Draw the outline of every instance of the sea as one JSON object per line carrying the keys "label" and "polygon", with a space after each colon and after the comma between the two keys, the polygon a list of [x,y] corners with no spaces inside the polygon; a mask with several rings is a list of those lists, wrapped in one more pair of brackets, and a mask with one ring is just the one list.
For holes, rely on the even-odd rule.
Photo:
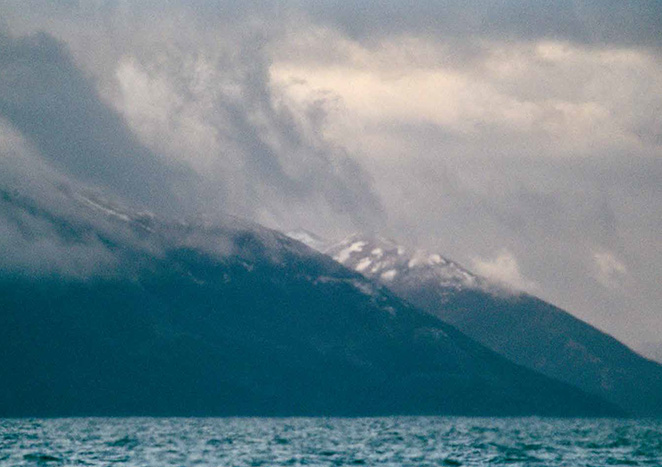
{"label": "sea", "polygon": [[662,420],[607,419],[490,418],[426,417],[386,417],[382,418],[76,418],[54,419],[0,419],[0,466],[11,466],[317,466],[480,466],[497,465],[520,466],[608,466],[619,465],[662,466]]}

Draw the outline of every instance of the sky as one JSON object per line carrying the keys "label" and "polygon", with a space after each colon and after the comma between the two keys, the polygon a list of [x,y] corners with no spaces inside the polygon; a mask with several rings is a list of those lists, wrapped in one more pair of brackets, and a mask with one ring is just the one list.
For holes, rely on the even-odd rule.
{"label": "sky", "polygon": [[[650,356],[662,348],[662,73],[662,1],[426,1],[238,1],[0,0],[0,184],[38,196],[45,179],[96,188],[120,201],[174,217],[238,215],[281,230],[303,228],[333,240],[361,231],[383,234],[409,246],[433,250],[503,284],[539,295]],[[11,229],[3,227],[1,244],[18,248]]]}

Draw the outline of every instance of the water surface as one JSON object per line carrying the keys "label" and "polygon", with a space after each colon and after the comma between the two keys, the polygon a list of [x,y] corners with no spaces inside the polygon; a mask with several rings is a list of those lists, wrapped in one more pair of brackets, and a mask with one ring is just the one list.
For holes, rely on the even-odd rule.
{"label": "water surface", "polygon": [[662,421],[646,420],[606,420],[517,418],[489,419],[441,417],[346,418],[230,418],[226,419],[144,418],[16,419],[0,420],[0,465],[5,466],[197,466],[439,466],[531,465],[553,466],[662,465]]}

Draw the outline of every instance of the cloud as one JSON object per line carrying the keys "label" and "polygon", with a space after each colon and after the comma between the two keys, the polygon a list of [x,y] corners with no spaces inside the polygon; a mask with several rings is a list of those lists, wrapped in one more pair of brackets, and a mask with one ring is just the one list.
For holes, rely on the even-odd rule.
{"label": "cloud", "polygon": [[[593,35],[543,33],[500,35],[495,28],[468,30],[470,22],[457,21],[462,31],[440,28],[438,35],[413,26],[381,31],[364,22],[365,30],[356,34],[335,31],[327,17],[325,28],[313,29],[291,40],[295,54],[282,44],[273,68],[276,79],[289,84],[293,99],[324,93],[335,96],[339,103],[329,117],[340,142],[357,145],[362,162],[371,174],[389,217],[390,235],[443,253],[467,265],[474,258],[491,258],[495,251],[506,249],[539,286],[535,293],[632,344],[661,326],[658,303],[662,296],[652,277],[662,280],[654,265],[662,260],[659,236],[662,222],[655,212],[662,203],[662,167],[659,110],[662,105],[662,56],[658,46],[659,36],[643,37],[640,32],[627,36],[626,29],[607,37],[606,27],[623,28],[604,11],[604,20]],[[606,288],[596,281],[596,266],[591,251],[610,251],[629,267],[628,291]],[[360,11],[351,21],[362,23]],[[627,12],[630,16],[642,13],[635,8]]]}
{"label": "cloud", "polygon": [[100,216],[82,202],[81,193],[92,196],[100,191],[96,187],[78,182],[52,165],[48,159],[43,158],[35,146],[5,119],[0,117],[0,271],[3,276],[14,275],[37,277],[64,277],[81,280],[93,277],[109,277],[120,273],[127,274],[137,262],[123,260],[122,250],[136,250],[158,254],[161,245],[150,244],[125,223],[104,215]]}
{"label": "cloud", "polygon": [[[373,229],[383,223],[384,215],[380,201],[373,191],[371,178],[342,145],[325,137],[327,104],[321,99],[305,102],[293,100],[271,81],[268,45],[273,32],[237,11],[234,20],[223,17],[219,24],[185,4],[170,6],[156,18],[152,8],[126,7],[110,2],[100,18],[91,8],[81,5],[68,14],[53,10],[49,19],[42,10],[32,15],[32,24],[15,18],[16,29],[23,31],[45,26],[67,43],[75,58],[69,56],[64,45],[45,35],[5,39],[12,47],[30,51],[28,69],[18,70],[32,80],[24,80],[20,102],[5,102],[0,111],[49,158],[74,177],[118,191],[154,210],[158,205],[172,215],[233,213],[281,228],[296,225],[318,229]],[[57,107],[52,109],[45,96],[28,90],[35,86],[55,90]],[[71,115],[71,122],[48,117],[48,113]],[[150,16],[150,28],[139,28],[146,16]],[[210,3],[201,9],[219,14]],[[90,54],[90,44],[103,53]]]}
{"label": "cloud", "polygon": [[619,286],[628,273],[627,267],[610,252],[598,252],[593,255],[596,268],[596,279],[604,286],[608,288],[614,288]]}
{"label": "cloud", "polygon": [[[550,41],[485,45],[483,55],[470,69],[456,66],[452,60],[453,51],[443,47],[431,53],[436,59],[421,63],[415,51],[434,49],[434,41],[401,42],[386,39],[378,52],[358,45],[340,45],[351,50],[341,59],[333,63],[309,63],[299,58],[293,61],[283,53],[282,60],[273,64],[274,79],[291,84],[292,95],[304,96],[326,90],[342,99],[345,110],[364,124],[363,129],[379,138],[388,138],[393,127],[399,124],[409,129],[416,124],[436,127],[438,133],[454,135],[463,155],[480,152],[495,156],[531,156],[534,149],[536,157],[592,157],[633,150],[651,157],[660,151],[657,109],[662,103],[662,63],[655,55],[633,49],[596,49],[566,42]],[[333,48],[336,43],[323,36],[310,40],[324,42],[311,47],[313,51],[324,47]],[[438,147],[429,145],[427,151],[436,151]],[[412,58],[406,62],[407,52],[411,52]],[[411,147],[411,157],[418,157]]]}
{"label": "cloud", "polygon": [[4,276],[11,274],[36,277],[55,276],[82,279],[97,277],[110,276],[117,273],[120,262],[115,252],[112,251],[96,237],[92,235],[77,241],[66,241],[58,231],[57,226],[45,219],[30,215],[28,211],[16,211],[7,196],[7,192],[1,192],[0,197],[0,236],[0,268]]}
{"label": "cloud", "polygon": [[367,0],[350,3],[333,1],[311,2],[305,7],[314,20],[340,28],[350,37],[365,41],[373,41],[377,38],[413,34],[430,36],[442,40],[467,41],[473,38],[493,40],[526,41],[545,39],[559,39],[594,45],[658,47],[662,46],[662,5],[655,1],[632,2],[591,0],[582,2],[571,0],[557,0],[552,2],[534,3],[523,0],[481,0],[469,2],[424,0],[412,4],[391,0],[378,2]]}
{"label": "cloud", "polygon": [[[64,87],[53,94],[78,116],[93,108],[115,117],[92,120],[120,130],[112,147],[132,147],[162,168],[154,179],[143,166],[132,179],[164,180],[154,184],[156,198],[177,200],[185,213],[229,211],[283,229],[303,227],[332,238],[354,230],[373,230],[469,264],[476,257],[496,274],[527,285],[535,278],[536,293],[633,345],[656,339],[662,324],[659,312],[660,291],[662,176],[662,58],[659,2],[588,1],[559,0],[542,4],[509,0],[465,2],[239,2],[235,1],[167,2],[3,2],[4,25],[13,48],[37,39],[16,39],[42,30],[57,39],[55,71],[35,64],[24,69],[47,71],[43,84]],[[13,180],[17,186],[28,177],[57,172],[63,180],[113,187],[133,184],[110,176],[136,166],[119,158],[103,177],[75,157],[58,156],[38,140],[57,126],[52,122],[37,130],[14,117],[10,124],[29,149],[23,158],[14,158],[3,167],[25,167]],[[608,288],[596,280],[600,270],[593,252],[607,252],[627,268],[627,287]],[[45,104],[18,87],[24,103],[46,111]],[[129,197],[150,197],[149,189],[122,188]],[[18,139],[10,138],[1,143],[8,155]],[[66,95],[80,89],[85,105]],[[14,91],[5,87],[0,96],[5,105]],[[113,135],[85,139],[98,144]],[[190,178],[177,175],[182,166]]]}
{"label": "cloud", "polygon": [[499,284],[507,287],[515,291],[523,291],[534,292],[539,289],[539,285],[533,281],[526,279],[522,274],[516,259],[510,252],[502,249],[494,259],[486,259],[474,258],[473,262],[473,269],[479,274]]}
{"label": "cloud", "polygon": [[[245,38],[224,38],[223,47],[186,43],[181,48],[192,51],[173,55],[156,52],[128,54],[118,63],[114,105],[125,117],[145,144],[175,160],[185,160],[204,180],[206,192],[210,199],[220,200],[225,210],[277,225],[310,222],[309,212],[327,213],[331,222],[363,228],[372,228],[381,221],[381,206],[371,187],[371,181],[361,166],[349,156],[344,148],[325,137],[326,102],[318,100],[296,103],[271,82],[269,70],[270,64],[259,37],[250,36]],[[225,47],[243,50],[240,54],[226,52]]]}
{"label": "cloud", "polygon": [[121,118],[101,101],[92,85],[75,65],[62,44],[44,33],[22,38],[0,35],[0,68],[4,71],[0,76],[0,114],[18,131],[26,137],[44,159],[55,168],[77,180],[107,188],[135,203],[163,209],[172,208],[178,201],[173,191],[179,181],[186,183],[188,174],[185,170],[168,165],[156,155],[140,144]]}

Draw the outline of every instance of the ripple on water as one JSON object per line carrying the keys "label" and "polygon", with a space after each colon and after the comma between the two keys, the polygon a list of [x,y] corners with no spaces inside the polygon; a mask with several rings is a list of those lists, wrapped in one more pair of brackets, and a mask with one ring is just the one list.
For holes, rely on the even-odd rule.
{"label": "ripple on water", "polygon": [[43,464],[56,463],[61,463],[64,461],[60,458],[49,454],[34,453],[30,453],[23,456],[24,460],[31,463]]}
{"label": "ripple on water", "polygon": [[564,420],[531,418],[513,419],[485,419],[442,417],[394,417],[357,419],[325,418],[260,419],[256,418],[201,419],[99,418],[26,420],[0,420],[0,464],[10,466],[103,466],[120,465],[130,467],[159,466],[267,466],[274,467],[291,465],[338,466],[478,466],[495,465],[560,467],[598,465],[662,465],[662,422],[647,420]]}
{"label": "ripple on water", "polygon": [[123,437],[109,442],[108,441],[107,446],[114,447],[122,447],[128,449],[132,449],[138,445],[139,441],[135,438],[127,436]]}

